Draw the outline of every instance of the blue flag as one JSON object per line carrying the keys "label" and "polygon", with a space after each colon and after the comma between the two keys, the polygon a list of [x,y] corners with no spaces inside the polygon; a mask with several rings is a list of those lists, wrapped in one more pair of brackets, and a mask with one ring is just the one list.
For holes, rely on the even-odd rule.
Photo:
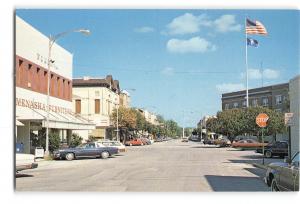
{"label": "blue flag", "polygon": [[258,45],[259,45],[257,40],[251,38],[247,38],[247,45],[249,46],[258,47]]}

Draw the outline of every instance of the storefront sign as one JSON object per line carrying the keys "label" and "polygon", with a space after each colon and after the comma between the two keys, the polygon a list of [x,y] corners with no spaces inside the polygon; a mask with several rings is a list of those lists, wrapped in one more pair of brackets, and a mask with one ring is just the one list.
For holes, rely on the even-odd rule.
{"label": "storefront sign", "polygon": [[[16,106],[27,107],[27,108],[40,110],[47,111],[47,105],[43,103],[31,100],[19,98],[16,98]],[[53,105],[49,105],[49,110],[52,112],[66,114],[73,114],[72,110],[67,108],[62,107]]]}

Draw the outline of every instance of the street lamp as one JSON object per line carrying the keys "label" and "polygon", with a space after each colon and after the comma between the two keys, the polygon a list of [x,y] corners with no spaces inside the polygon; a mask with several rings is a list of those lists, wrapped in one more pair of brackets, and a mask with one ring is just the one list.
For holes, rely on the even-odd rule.
{"label": "street lamp", "polygon": [[47,64],[48,68],[48,72],[47,91],[47,114],[46,137],[46,146],[45,155],[49,155],[49,115],[50,109],[49,105],[50,97],[50,88],[51,70],[51,64],[55,61],[51,60],[51,55],[52,47],[55,42],[57,39],[66,35],[73,32],[77,32],[81,33],[85,35],[89,35],[90,33],[90,31],[86,29],[77,29],[75,30],[71,30],[60,33],[53,36],[50,35],[49,39],[48,52],[48,62]]}

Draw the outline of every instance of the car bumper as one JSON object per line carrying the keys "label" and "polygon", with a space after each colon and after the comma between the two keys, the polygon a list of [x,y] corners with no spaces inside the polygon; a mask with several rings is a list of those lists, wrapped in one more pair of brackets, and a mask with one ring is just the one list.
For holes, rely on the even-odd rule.
{"label": "car bumper", "polygon": [[33,169],[38,167],[38,163],[32,163],[30,164],[25,164],[16,166],[16,170],[19,171],[29,169]]}

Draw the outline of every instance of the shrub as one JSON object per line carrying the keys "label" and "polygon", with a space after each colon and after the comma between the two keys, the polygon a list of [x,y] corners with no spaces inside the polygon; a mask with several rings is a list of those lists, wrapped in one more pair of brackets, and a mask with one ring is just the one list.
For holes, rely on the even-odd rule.
{"label": "shrub", "polygon": [[79,134],[73,133],[71,137],[70,146],[73,147],[80,145],[82,142],[83,138],[78,135]]}

